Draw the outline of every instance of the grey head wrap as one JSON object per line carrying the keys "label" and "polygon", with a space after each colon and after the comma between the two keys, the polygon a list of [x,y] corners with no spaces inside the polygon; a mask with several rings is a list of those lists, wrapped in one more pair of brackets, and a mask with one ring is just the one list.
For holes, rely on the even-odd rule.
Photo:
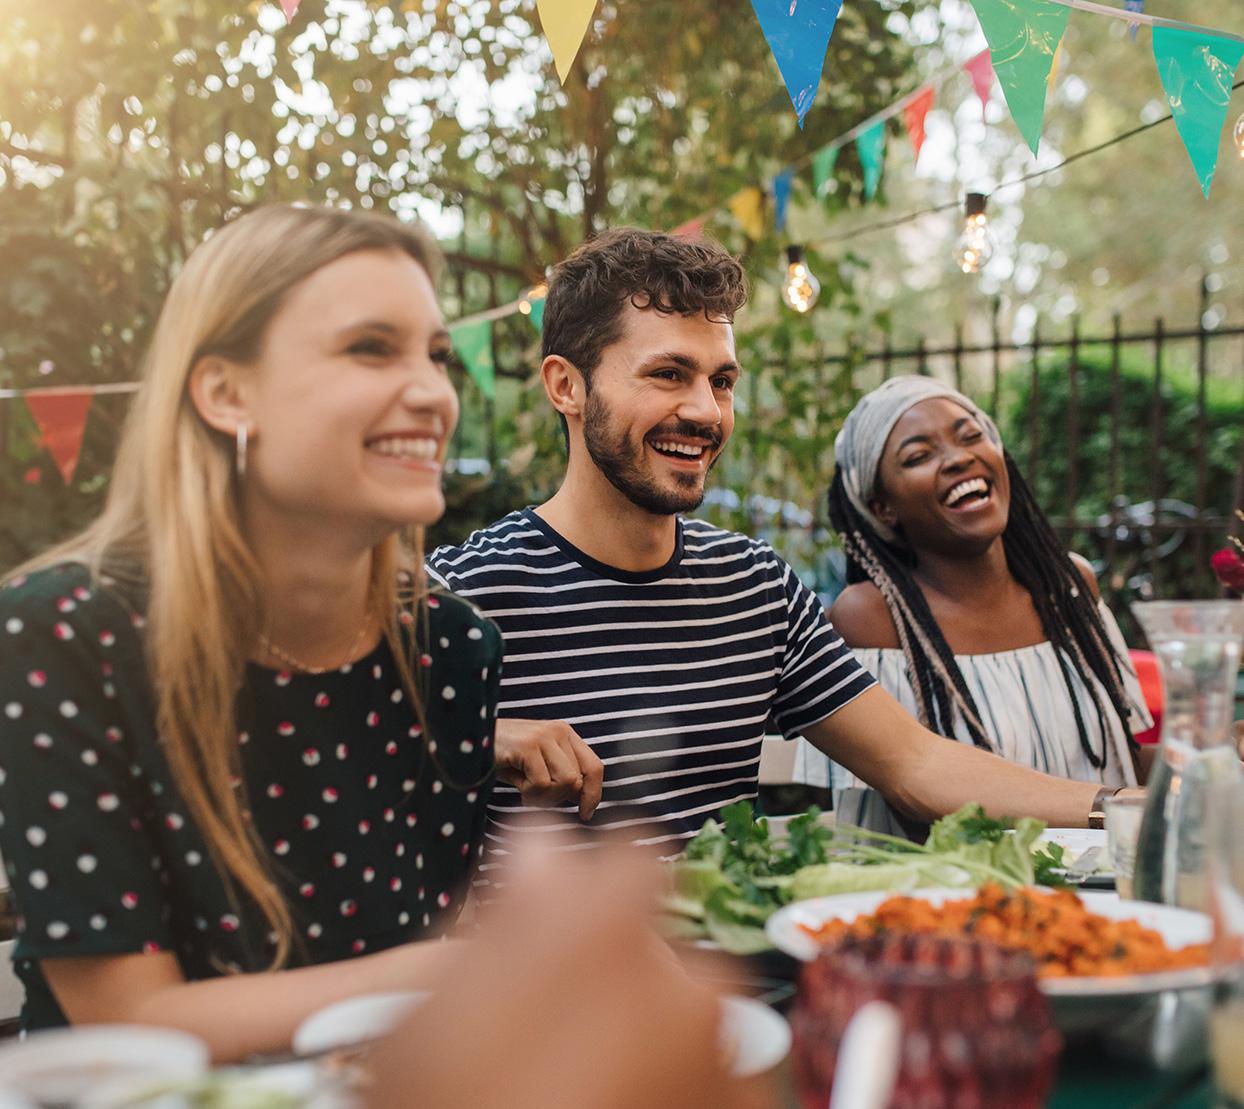
{"label": "grey head wrap", "polygon": [[993,420],[965,395],[931,377],[913,375],[892,378],[860,399],[847,418],[835,441],[835,459],[847,495],[853,506],[872,526],[883,539],[892,542],[897,538],[893,531],[873,514],[870,503],[875,495],[878,471],[887,439],[898,420],[914,405],[930,399],[945,398],[959,405],[977,420],[994,444],[1001,447],[1001,437]]}

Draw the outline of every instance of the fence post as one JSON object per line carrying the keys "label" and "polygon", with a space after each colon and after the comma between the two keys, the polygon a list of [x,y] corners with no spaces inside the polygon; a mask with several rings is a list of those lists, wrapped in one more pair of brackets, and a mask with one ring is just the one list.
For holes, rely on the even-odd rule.
{"label": "fence post", "polygon": [[1037,480],[1037,475],[1040,439],[1040,404],[1039,359],[1040,343],[1039,318],[1034,321],[1031,345],[1031,356],[1030,391],[1028,399],[1029,411],[1029,434],[1027,472],[1027,478],[1030,484],[1035,487]]}
{"label": "fence post", "polygon": [[1198,571],[1206,566],[1204,521],[1207,505],[1207,439],[1208,435],[1207,406],[1208,349],[1209,337],[1205,322],[1209,307],[1208,275],[1203,275],[1200,282],[1200,308],[1198,320],[1197,391],[1197,461],[1195,502],[1198,526],[1193,537],[1194,560]]}
{"label": "fence post", "polygon": [[1079,358],[1080,320],[1078,315],[1073,317],[1069,356],[1068,378],[1069,398],[1067,417],[1068,455],[1067,482],[1066,490],[1068,526],[1066,531],[1068,547],[1073,546],[1077,522],[1080,423],[1079,416]]}
{"label": "fence post", "polygon": [[[1154,503],[1154,535],[1160,532],[1163,523],[1158,503],[1163,494],[1162,465],[1162,417],[1163,407],[1162,398],[1163,360],[1165,335],[1164,320],[1160,317],[1155,320],[1154,335],[1154,358],[1153,395],[1151,407],[1151,497]],[[1149,567],[1154,589],[1156,595],[1160,573],[1155,543],[1150,544],[1148,555]]]}
{"label": "fence post", "polygon": [[999,325],[1000,303],[1000,297],[994,297],[992,303],[991,321],[992,343],[992,387],[991,416],[997,420],[1000,400],[1001,358],[1001,345]]}
{"label": "fence post", "polygon": [[891,355],[892,357],[891,335],[888,324],[884,333],[882,357],[883,377],[883,381],[889,380],[892,374]]}
{"label": "fence post", "polygon": [[1109,495],[1110,528],[1106,549],[1106,566],[1113,569],[1117,548],[1116,530],[1117,526],[1116,500],[1120,494],[1121,379],[1120,368],[1122,337],[1121,315],[1116,312],[1113,316],[1110,377],[1110,420]]}
{"label": "fence post", "polygon": [[925,337],[921,336],[918,340],[917,345],[917,373],[923,376],[928,376],[929,372],[927,364],[926,345]]}
{"label": "fence post", "polygon": [[963,326],[961,322],[956,324],[955,331],[955,345],[953,353],[953,369],[955,390],[963,392],[962,375],[963,333]]}

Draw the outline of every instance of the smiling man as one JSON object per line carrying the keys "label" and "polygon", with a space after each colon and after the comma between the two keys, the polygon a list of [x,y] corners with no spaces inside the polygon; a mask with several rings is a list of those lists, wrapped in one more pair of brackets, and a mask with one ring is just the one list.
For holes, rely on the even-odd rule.
{"label": "smiling man", "polygon": [[563,485],[547,503],[512,513],[457,547],[441,547],[427,561],[431,578],[472,601],[501,626],[505,645],[495,753],[502,781],[490,807],[488,867],[500,865],[514,830],[533,824],[551,828],[573,813],[596,827],[634,829],[636,836],[670,854],[723,806],[756,796],[762,736],[771,717],[788,738],[801,734],[916,818],[931,818],[978,799],[994,812],[1030,813],[1062,825],[1084,825],[1098,793],[1096,785],[1053,779],[934,736],[881,691],[835,633],[816,597],[766,544],[685,516],[704,498],[706,476],[726,446],[734,425],[733,397],[740,375],[732,323],[747,294],[740,264],[714,244],[635,230],[615,230],[591,239],[555,269],[545,307],[542,375],[546,393],[565,424],[569,457]]}

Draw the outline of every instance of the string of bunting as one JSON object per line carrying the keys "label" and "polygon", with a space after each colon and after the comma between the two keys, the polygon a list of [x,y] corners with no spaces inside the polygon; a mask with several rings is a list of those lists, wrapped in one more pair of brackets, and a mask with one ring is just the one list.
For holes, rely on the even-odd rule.
{"label": "string of bunting", "polygon": [[[944,82],[966,72],[985,112],[996,75],[1013,121],[1035,156],[1039,147],[1048,89],[1053,85],[1071,12],[1075,10],[1127,21],[1133,42],[1140,25],[1151,28],[1153,57],[1171,114],[1064,160],[1060,164],[1002,184],[999,190],[1035,179],[1173,118],[1205,197],[1210,192],[1237,68],[1244,59],[1244,36],[1147,14],[1144,0],[1123,0],[1123,9],[1093,0],[971,0],[989,47],[963,64],[953,66],[774,176],[766,188],[750,185],[731,196],[722,208],[708,211],[674,229],[674,234],[699,235],[710,218],[728,210],[750,240],[764,237],[766,200],[772,198],[775,231],[783,232],[795,175],[810,168],[813,196],[825,195],[842,148],[854,141],[863,171],[865,200],[873,200],[880,186],[886,154],[886,123],[901,115],[917,162],[924,142],[926,119]],[[843,0],[752,0],[752,5],[785,84],[801,129],[813,103]],[[89,410],[95,395],[134,392],[137,382],[71,387],[0,389],[0,400],[23,398],[46,447],[67,485],[76,469]],[[543,289],[538,288],[511,302],[458,320],[450,328],[451,340],[466,369],[487,398],[496,396],[492,325],[519,312],[540,332],[544,305]],[[598,0],[535,0],[560,80],[566,82],[595,12]],[[957,200],[821,240],[822,245],[904,223],[958,206]],[[278,0],[288,22],[294,20],[301,0]]]}

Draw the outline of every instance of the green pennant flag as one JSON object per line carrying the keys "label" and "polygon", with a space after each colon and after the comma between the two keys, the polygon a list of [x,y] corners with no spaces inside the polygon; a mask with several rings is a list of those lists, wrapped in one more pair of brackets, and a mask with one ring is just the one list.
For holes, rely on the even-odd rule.
{"label": "green pennant flag", "polygon": [[537,332],[542,333],[543,320],[546,302],[546,298],[542,297],[530,300],[531,310],[527,317]]}
{"label": "green pennant flag", "polygon": [[450,336],[454,349],[462,360],[467,371],[476,382],[485,396],[492,399],[495,395],[495,368],[492,343],[492,323],[488,319],[450,326]]}
{"label": "green pennant flag", "polygon": [[857,137],[856,143],[864,174],[865,200],[872,200],[878,189],[883,171],[885,148],[885,120],[880,120]]}
{"label": "green pennant flag", "polygon": [[1071,9],[1053,0],[972,0],[975,10],[989,46],[993,68],[1001,85],[1012,117],[1033,154],[1037,153],[1041,135],[1049,76],[1056,52],[1065,32]]}
{"label": "green pennant flag", "polygon": [[833,175],[840,150],[838,145],[831,145],[823,148],[814,155],[812,161],[813,191],[815,196],[822,196]]}
{"label": "green pennant flag", "polygon": [[1202,33],[1155,25],[1152,34],[1153,50],[1160,78],[1179,132],[1192,162],[1204,194],[1208,198],[1219,155],[1222,131],[1231,98],[1234,73],[1244,55],[1244,43]]}

